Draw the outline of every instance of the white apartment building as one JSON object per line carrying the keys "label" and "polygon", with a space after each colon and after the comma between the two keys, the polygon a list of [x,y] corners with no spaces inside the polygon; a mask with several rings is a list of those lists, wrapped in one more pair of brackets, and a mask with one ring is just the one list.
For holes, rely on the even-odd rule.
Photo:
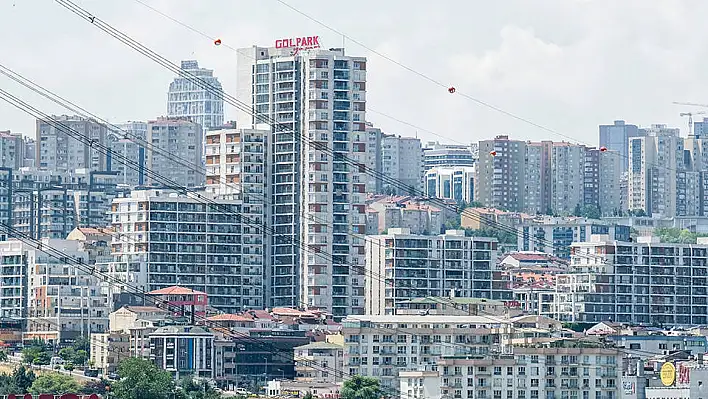
{"label": "white apartment building", "polygon": [[237,96],[240,101],[250,104],[259,117],[240,110],[236,119],[250,124],[271,123],[272,130],[267,140],[272,151],[268,156],[269,172],[269,221],[275,232],[271,237],[269,263],[270,289],[267,293],[270,305],[297,307],[301,304],[330,311],[337,317],[363,313],[363,275],[350,265],[364,265],[364,240],[351,234],[365,234],[365,196],[367,180],[363,168],[367,163],[366,145],[368,139],[365,122],[366,82],[366,58],[346,56],[343,49],[322,50],[318,49],[266,48],[254,47],[239,50],[238,63]]}
{"label": "white apartment building", "polygon": [[387,389],[399,389],[399,372],[435,368],[439,359],[452,356],[481,356],[489,354],[509,354],[512,348],[508,344],[512,328],[511,320],[505,318],[485,316],[401,315],[384,315],[374,316],[350,316],[343,320],[343,332],[345,339],[344,364],[345,370],[349,375],[373,376],[379,378],[383,387]]}
{"label": "white apartment building", "polygon": [[320,382],[341,383],[344,378],[344,349],[343,345],[330,342],[314,342],[294,348],[295,358],[295,369],[298,379],[315,382]]}
{"label": "white apartment building", "polygon": [[[263,254],[263,246],[256,243],[244,244],[248,237],[243,235],[246,225],[251,229],[263,225],[264,220],[258,217],[248,222],[237,217],[246,205],[234,200],[205,200],[175,193],[168,190],[135,190],[128,197],[115,199],[111,208],[112,225],[117,234],[112,239],[112,252],[115,260],[110,266],[110,272],[116,278],[149,291],[177,285],[208,293],[209,305],[228,313],[234,313],[247,308],[263,309],[263,265],[250,261]],[[254,251],[252,259],[245,251],[245,244]]]}
{"label": "white apartment building", "polygon": [[266,204],[266,169],[265,156],[267,145],[268,130],[246,129],[236,129],[234,121],[231,128],[206,131],[206,190],[218,198],[236,200],[242,202],[241,214],[243,215],[242,248],[243,254],[242,259],[243,265],[251,265],[257,268],[257,273],[263,272],[266,239],[273,231],[267,231],[259,224],[265,220]]}
{"label": "white apartment building", "polygon": [[409,229],[390,228],[388,235],[367,236],[366,247],[366,314],[375,315],[394,315],[398,303],[408,301],[413,298],[448,296],[452,292],[455,296],[493,299],[492,271],[496,268],[497,239],[477,237],[465,237],[464,231],[448,230],[445,234],[436,236],[411,235]]}
{"label": "white apartment building", "polygon": [[[181,61],[181,67],[188,75],[177,76],[169,86],[167,105],[167,116],[187,119],[201,126],[202,132],[206,132],[210,128],[219,126],[224,123],[224,109],[223,92],[221,84],[213,74],[213,70],[200,68],[196,60]],[[199,80],[202,84],[195,83],[195,79]],[[204,88],[208,85],[209,89]]]}
{"label": "white apartment building", "polygon": [[27,294],[28,286],[26,245],[21,241],[15,240],[0,241],[0,280],[2,289],[0,289],[0,318],[6,320],[25,321],[27,316]]}
{"label": "white apartment building", "polygon": [[428,142],[423,149],[423,168],[426,172],[430,169],[437,167],[470,167],[474,165],[476,158],[474,152],[475,143],[469,146],[457,144],[443,144],[436,142]]}
{"label": "white apartment building", "polygon": [[[594,347],[587,344],[583,346],[561,345],[564,341],[548,345],[535,345],[513,348],[513,354],[505,355],[495,355],[473,358],[444,358],[437,362],[436,371],[418,372],[408,372],[402,375],[400,382],[401,392],[411,399],[440,399],[445,398],[496,399],[502,398],[525,399],[567,399],[571,398],[584,399],[613,399],[620,398],[620,375],[617,369],[621,367],[622,354],[617,348]],[[436,385],[440,391],[439,396],[425,396],[425,393],[435,392]]]}
{"label": "white apartment building", "polygon": [[570,273],[557,275],[557,290],[567,296],[558,298],[566,307],[561,316],[563,320],[593,323],[603,321],[651,325],[708,325],[708,243],[699,237],[699,244],[680,244],[662,243],[656,238],[641,237],[635,242],[622,242],[609,239],[605,236],[592,236],[588,242],[572,243]]}
{"label": "white apartment building", "polygon": [[[202,187],[205,183],[205,176],[203,172],[203,135],[201,125],[186,119],[164,118],[158,118],[147,123],[147,142],[151,143],[154,149],[158,147],[159,151],[150,150],[146,152],[146,162],[147,168],[158,176],[146,176],[146,183],[153,186],[164,186],[170,184],[177,184],[184,187]],[[185,163],[192,167],[186,167]],[[170,183],[164,181],[169,179]]]}
{"label": "white apartment building", "polygon": [[435,167],[430,169],[425,172],[424,182],[425,186],[425,195],[430,197],[453,200],[457,202],[463,201],[467,203],[474,201],[474,190],[475,166],[469,167]]}
{"label": "white apartment building", "polygon": [[[108,320],[109,308],[107,298],[101,291],[99,278],[88,273],[89,255],[81,249],[79,242],[74,240],[42,239],[42,244],[49,252],[61,251],[72,263],[47,254],[33,246],[23,243],[21,251],[27,266],[27,326],[23,339],[30,340],[37,338],[56,343],[70,341],[82,336],[87,338],[92,333],[108,331]],[[88,265],[84,268],[77,267],[74,262]]]}
{"label": "white apartment building", "polygon": [[111,160],[109,166],[109,170],[118,172],[118,182],[132,188],[145,184],[145,177],[144,173],[141,169],[136,170],[135,165],[145,166],[146,158],[147,145],[143,144],[147,137],[147,122],[132,121],[117,125],[122,131],[114,131],[109,134],[109,144],[111,151]]}
{"label": "white apartment building", "polygon": [[381,157],[382,159],[380,172],[385,176],[386,180],[382,182],[383,193],[403,195],[418,195],[422,190],[422,148],[419,138],[404,137],[393,135],[384,135],[382,140],[381,149]]}
{"label": "white apartment building", "polygon": [[0,131],[0,167],[4,167],[18,169],[23,166],[25,147],[22,134],[18,133],[12,133],[9,131]]}
{"label": "white apartment building", "polygon": [[36,145],[36,165],[40,168],[54,172],[69,171],[75,169],[84,168],[92,170],[106,170],[107,164],[106,154],[101,151],[100,147],[92,148],[90,141],[103,147],[107,145],[108,130],[106,126],[95,121],[75,116],[52,116],[50,121],[36,120],[36,142],[40,144]]}

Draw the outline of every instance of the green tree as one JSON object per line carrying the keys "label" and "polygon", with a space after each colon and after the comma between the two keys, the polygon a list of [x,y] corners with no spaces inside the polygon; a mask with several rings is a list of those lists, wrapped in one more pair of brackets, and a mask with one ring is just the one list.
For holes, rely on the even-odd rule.
{"label": "green tree", "polygon": [[118,370],[119,380],[112,386],[112,390],[114,399],[170,399],[175,391],[175,385],[170,373],[159,369],[151,362],[144,359],[134,358],[130,358],[122,361],[119,365]]}
{"label": "green tree", "polygon": [[81,387],[77,381],[72,377],[67,375],[56,373],[49,373],[38,376],[29,389],[29,393],[36,394],[54,394],[77,393],[80,391]]}
{"label": "green tree", "polygon": [[15,383],[14,379],[10,375],[4,374],[0,374],[0,395],[19,394],[25,393],[26,390],[19,388]]}
{"label": "green tree", "polygon": [[29,388],[37,378],[34,373],[31,369],[27,369],[24,365],[22,365],[15,369],[12,375],[14,385],[18,387],[23,393],[28,391]]}
{"label": "green tree", "polygon": [[74,370],[75,366],[74,365],[71,361],[64,363],[64,368],[65,370],[70,372]]}
{"label": "green tree", "polygon": [[580,216],[591,219],[600,219],[601,217],[601,213],[600,208],[594,205],[587,205],[583,207],[581,211]]}
{"label": "green tree", "polygon": [[381,399],[383,396],[383,392],[380,385],[380,381],[378,379],[371,377],[367,377],[356,375],[345,381],[342,388],[341,395],[341,399]]}
{"label": "green tree", "polygon": [[86,353],[90,353],[90,341],[88,338],[84,337],[78,337],[74,343],[73,342],[72,348],[76,351],[82,350],[88,352]]}
{"label": "green tree", "polygon": [[86,362],[88,359],[88,352],[82,349],[76,351],[74,356],[73,357],[73,363],[76,364],[83,366]]}
{"label": "green tree", "polygon": [[314,398],[311,392],[309,392],[302,398],[305,399],[314,399]]}
{"label": "green tree", "polygon": [[6,351],[4,350],[0,350],[0,363],[6,363],[8,360],[8,355]]}
{"label": "green tree", "polygon": [[76,352],[73,347],[65,347],[60,350],[58,354],[65,362],[72,361],[76,353]]}

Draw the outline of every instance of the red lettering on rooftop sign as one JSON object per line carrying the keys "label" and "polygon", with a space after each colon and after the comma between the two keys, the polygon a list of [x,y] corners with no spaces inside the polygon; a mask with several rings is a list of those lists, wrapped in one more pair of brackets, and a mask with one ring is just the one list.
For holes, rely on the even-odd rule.
{"label": "red lettering on rooftop sign", "polygon": [[290,48],[294,49],[296,54],[299,50],[309,49],[313,49],[320,48],[319,36],[308,36],[306,37],[288,38],[276,40],[275,45],[276,49],[281,49]]}

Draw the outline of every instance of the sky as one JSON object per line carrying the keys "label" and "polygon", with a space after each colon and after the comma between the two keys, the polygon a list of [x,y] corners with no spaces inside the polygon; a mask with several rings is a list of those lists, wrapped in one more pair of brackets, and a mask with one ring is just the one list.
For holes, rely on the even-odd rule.
{"label": "sky", "polygon": [[[319,35],[322,47],[345,47],[347,54],[367,57],[367,119],[386,132],[429,140],[465,144],[506,134],[515,139],[568,141],[597,146],[599,124],[610,124],[618,118],[642,126],[658,123],[680,128],[687,135],[687,121],[678,113],[708,109],[675,105],[672,101],[708,103],[708,48],[702,40],[708,36],[708,2],[697,0],[672,1],[668,0],[447,0],[436,2],[413,0],[359,0],[355,2],[308,0],[283,0],[327,26],[317,24],[275,0],[140,0],[180,21],[223,41],[222,47],[132,0],[73,0],[99,18],[172,61],[198,59],[200,66],[213,69],[227,93],[236,94],[236,52],[228,47],[273,46],[277,38]],[[52,0],[0,0],[0,63],[113,123],[153,119],[166,114],[166,92],[174,74],[114,39]],[[0,129],[34,136],[35,119],[0,100]],[[47,113],[62,114],[69,112],[0,76],[0,86]],[[236,116],[233,107],[226,106],[226,121]],[[431,80],[457,88],[454,95]],[[363,47],[327,28],[344,33]]]}

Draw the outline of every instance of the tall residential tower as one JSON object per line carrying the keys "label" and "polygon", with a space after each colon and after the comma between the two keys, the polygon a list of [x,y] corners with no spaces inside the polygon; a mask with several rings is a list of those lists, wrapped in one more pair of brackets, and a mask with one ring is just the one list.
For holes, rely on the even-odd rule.
{"label": "tall residential tower", "polygon": [[[273,48],[253,47],[238,50],[237,99],[251,106],[251,112],[240,111],[237,120],[245,124],[267,123],[271,125],[267,149],[269,206],[267,224],[269,231],[268,299],[271,306],[306,306],[328,310],[338,317],[350,314],[364,314],[364,253],[365,213],[366,179],[364,166],[367,162],[366,146],[367,136],[365,120],[366,58],[346,56],[343,49],[329,49],[286,47],[299,41],[279,40]],[[319,42],[311,38],[304,41],[310,47]]]}

